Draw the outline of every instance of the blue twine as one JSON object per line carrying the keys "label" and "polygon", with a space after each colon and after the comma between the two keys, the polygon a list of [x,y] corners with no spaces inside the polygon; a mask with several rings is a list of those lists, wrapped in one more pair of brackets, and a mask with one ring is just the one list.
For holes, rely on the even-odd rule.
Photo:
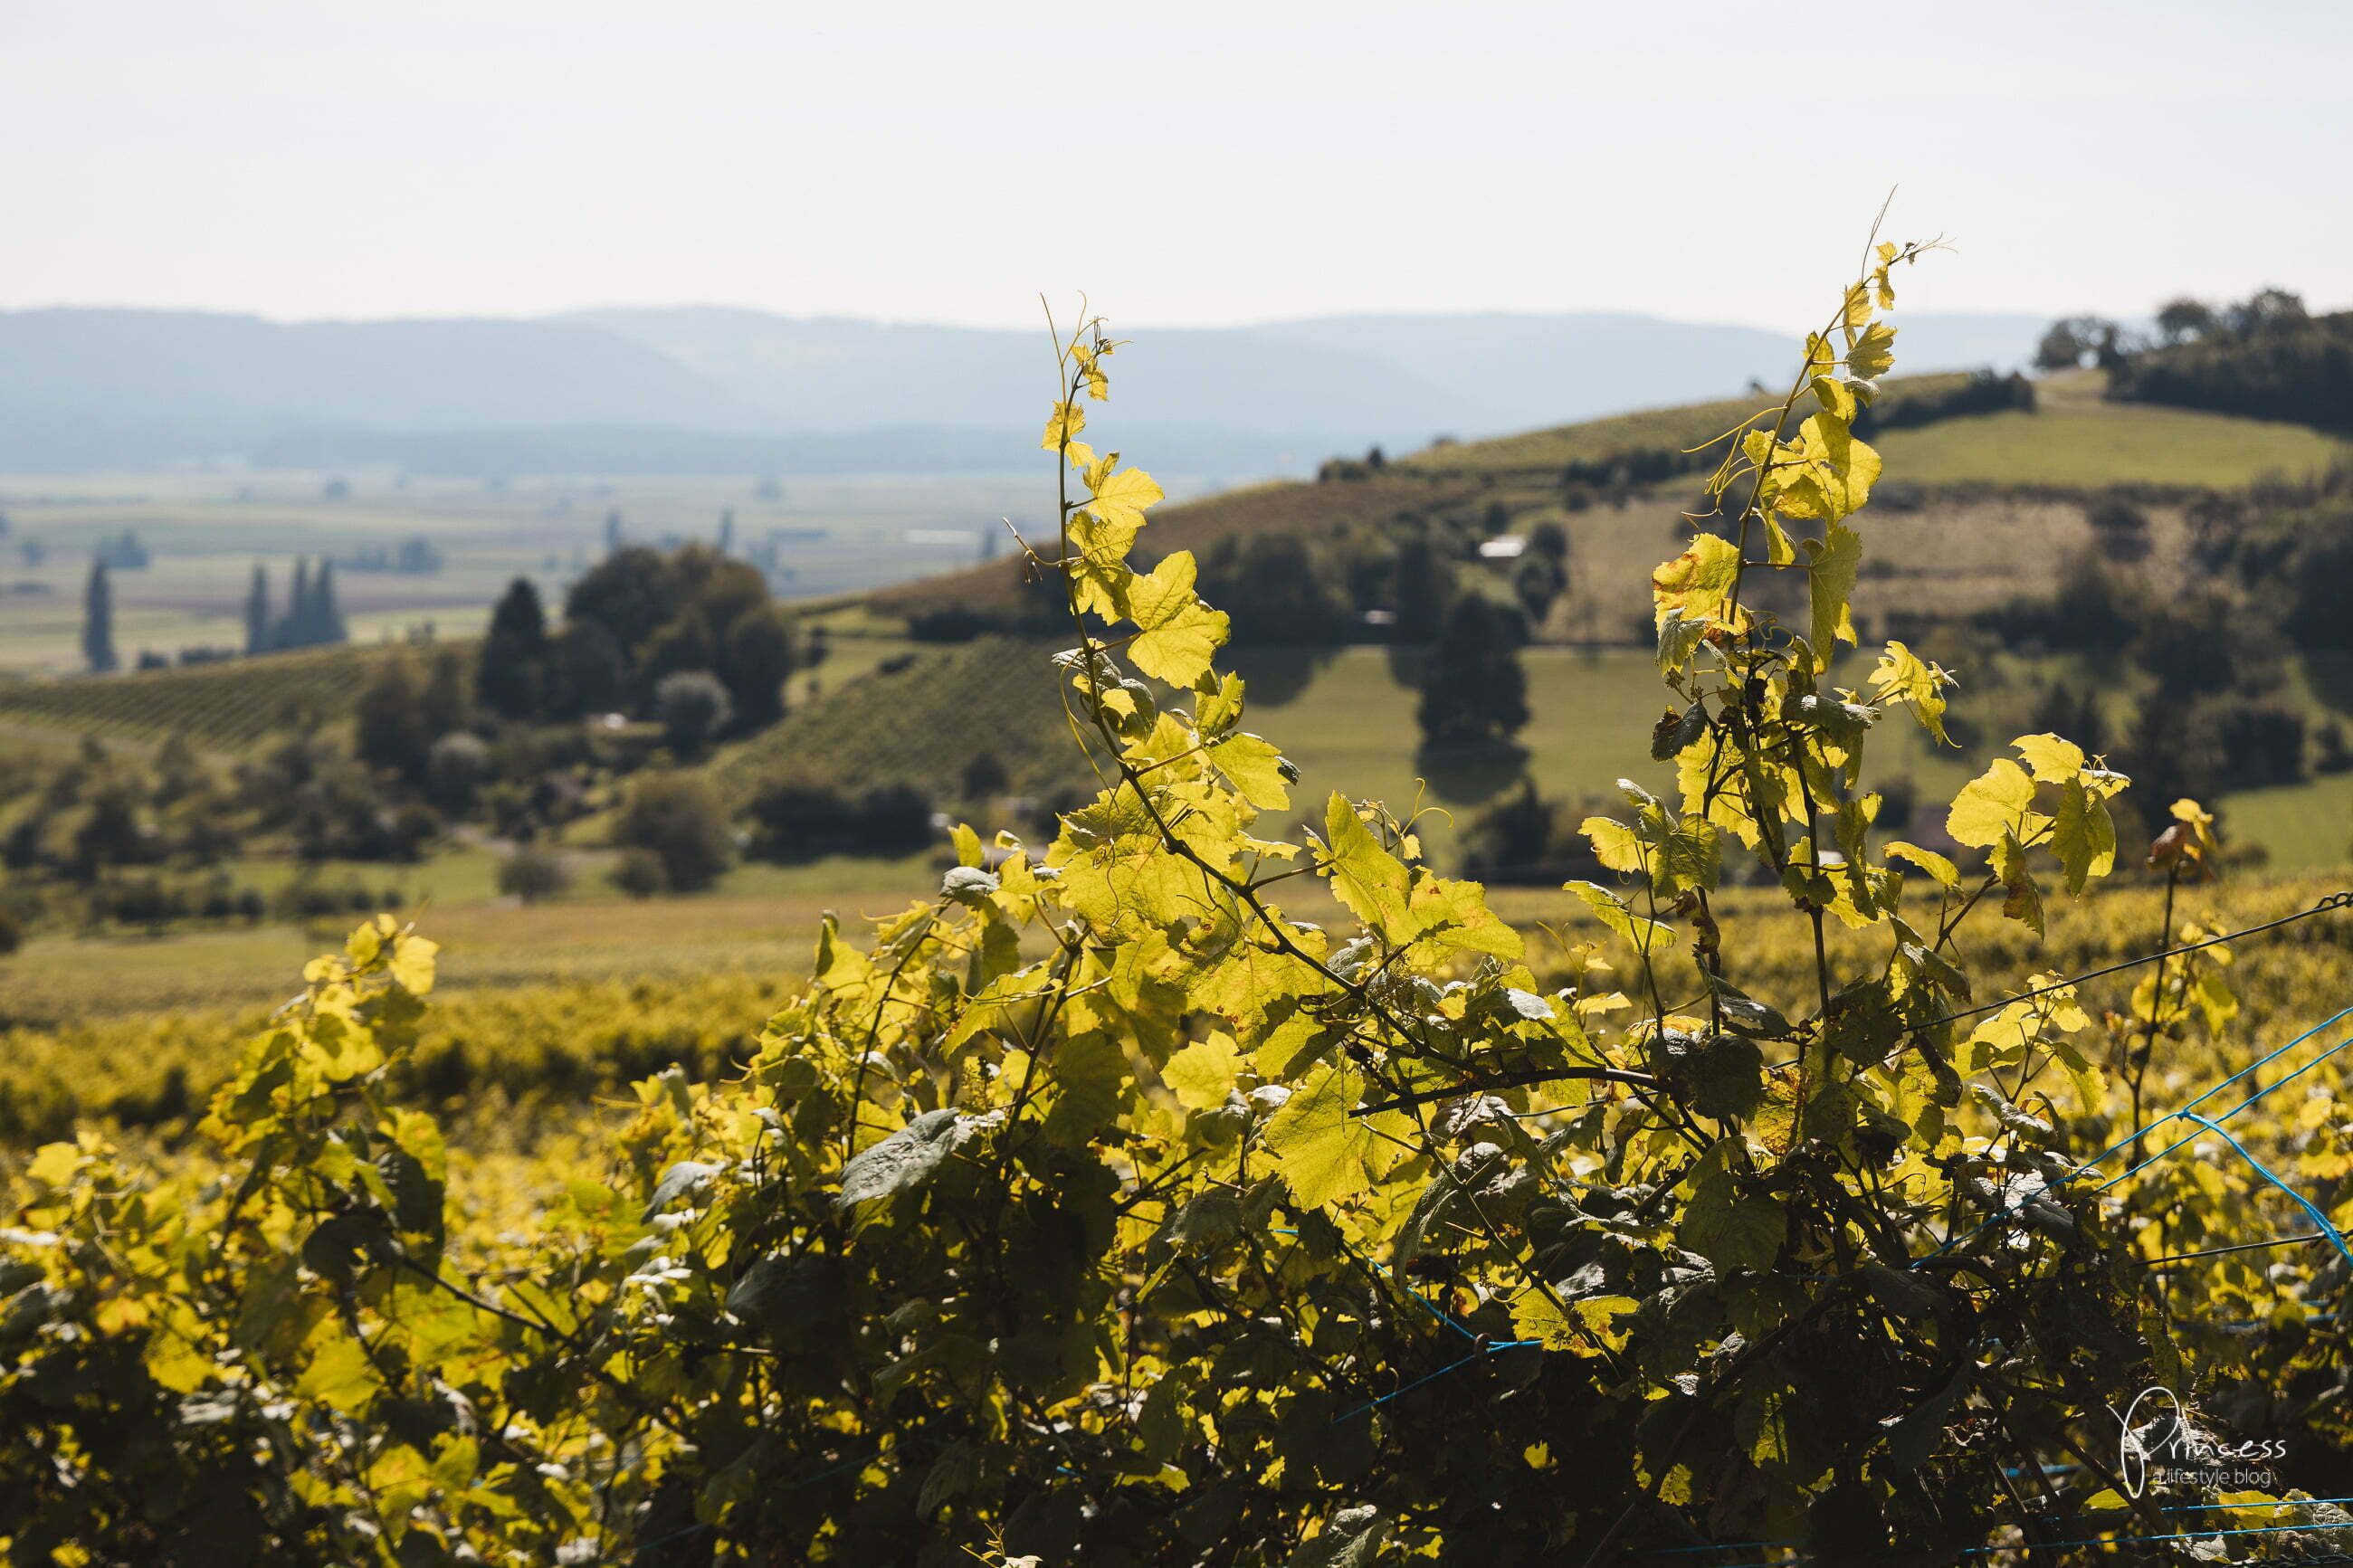
{"label": "blue twine", "polygon": [[2178,1117],[2192,1121],[2222,1138],[2259,1176],[2284,1193],[2303,1209],[2323,1231],[2349,1267],[2353,1268],[2353,1249],[2349,1249],[2343,1236],[2318,1207],[2266,1167],[2233,1136],[2218,1123],[2186,1110],[2175,1113]]}
{"label": "blue twine", "polygon": [[1331,1424],[1336,1425],[1369,1412],[1377,1407],[1463,1366],[1505,1350],[1540,1345],[1543,1342],[1538,1339],[1499,1342],[1485,1346],[1415,1381],[1335,1418]]}
{"label": "blue twine", "polygon": [[[2027,1206],[2096,1169],[2106,1158],[2132,1145],[2165,1121],[2188,1113],[2229,1085],[2254,1072],[2303,1044],[2331,1025],[2353,1014],[2351,1005],[2317,1024],[2274,1051],[2209,1088],[2186,1106],[2133,1131],[2057,1180],[2001,1210],[1964,1234],[1950,1237],[1933,1251],[1909,1262],[1907,1268],[1915,1268],[1948,1252],[1995,1226],[2013,1217]],[[2291,1074],[2255,1092],[2222,1116],[2226,1120],[2353,1044],[2351,1036]],[[2103,1192],[2196,1139],[2193,1133],[2093,1190]]]}

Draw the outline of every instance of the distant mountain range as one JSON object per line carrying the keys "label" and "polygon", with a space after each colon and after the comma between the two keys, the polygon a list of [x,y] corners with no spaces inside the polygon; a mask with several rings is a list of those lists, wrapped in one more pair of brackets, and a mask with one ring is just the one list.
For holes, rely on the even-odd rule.
{"label": "distant mountain range", "polygon": [[[0,468],[21,472],[153,468],[218,460],[319,468],[385,466],[451,475],[658,472],[1009,472],[1029,468],[1052,372],[1044,329],[1029,332],[782,316],[733,308],[596,310],[552,319],[276,322],[251,316],[109,309],[0,311]],[[1304,471],[1333,453],[1419,447],[1440,434],[1469,438],[1715,396],[1786,376],[1793,346],[1786,334],[1626,313],[1346,316],[1226,329],[1141,329],[1114,361],[1116,400],[1095,412],[1097,444],[1125,447],[1163,470],[1229,479]],[[1900,365],[1906,372],[2021,363],[2044,323],[2036,317],[1933,315],[1901,322]]]}

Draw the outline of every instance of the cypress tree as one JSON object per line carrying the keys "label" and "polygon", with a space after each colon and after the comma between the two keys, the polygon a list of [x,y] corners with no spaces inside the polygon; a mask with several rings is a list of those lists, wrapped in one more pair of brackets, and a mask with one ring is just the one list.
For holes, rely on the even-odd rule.
{"label": "cypress tree", "polygon": [[248,657],[270,650],[273,638],[269,584],[265,567],[258,562],[255,566],[245,610],[246,642],[245,652]]}
{"label": "cypress tree", "polygon": [[314,581],[313,644],[341,644],[348,640],[347,629],[336,601],[332,572],[332,561],[323,560]]}
{"label": "cypress tree", "polygon": [[482,706],[508,719],[525,720],[537,716],[547,700],[549,640],[543,606],[532,580],[518,575],[497,604],[475,668],[475,695]]}
{"label": "cypress tree", "polygon": [[283,648],[293,648],[310,646],[311,639],[310,634],[311,597],[308,558],[298,557],[294,564],[287,613],[280,622],[275,646]]}
{"label": "cypress tree", "polygon": [[105,561],[94,556],[86,593],[82,647],[89,668],[94,673],[113,672],[118,663],[113,643],[111,595]]}

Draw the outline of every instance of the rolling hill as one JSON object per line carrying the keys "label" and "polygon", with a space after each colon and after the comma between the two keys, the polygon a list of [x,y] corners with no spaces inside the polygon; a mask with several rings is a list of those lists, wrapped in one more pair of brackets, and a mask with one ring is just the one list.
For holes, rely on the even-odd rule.
{"label": "rolling hill", "polygon": [[[599,310],[551,319],[275,322],[259,317],[164,310],[56,309],[0,312],[0,470],[59,473],[237,460],[311,469],[380,466],[450,476],[654,473],[1006,473],[1024,470],[1051,369],[1042,333],[694,308]],[[1780,363],[1785,333],[1619,313],[1339,317],[1229,328],[1139,330],[1123,351],[1124,393],[1102,433],[1174,470],[1231,480],[1311,470],[1332,453],[1420,447],[1437,436],[1482,437],[1626,406],[1728,395]],[[2032,339],[2027,317],[1921,317],[1914,364],[1926,367],[2013,363]]]}

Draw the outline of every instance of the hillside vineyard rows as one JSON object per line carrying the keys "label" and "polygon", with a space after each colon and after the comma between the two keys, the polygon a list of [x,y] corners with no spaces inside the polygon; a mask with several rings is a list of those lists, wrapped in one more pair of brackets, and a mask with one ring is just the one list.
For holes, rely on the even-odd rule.
{"label": "hillside vineyard rows", "polygon": [[[1881,458],[1855,431],[1893,363],[1894,284],[1922,248],[1884,244],[1839,299],[1788,385],[1701,476],[1718,506],[1651,578],[1662,717],[1648,749],[1676,778],[1583,824],[1602,877],[1569,883],[1526,931],[1423,860],[1418,822],[1342,794],[1293,806],[1298,773],[1218,658],[1229,629],[1182,549],[1134,564],[1160,488],[1084,438],[1119,347],[1089,321],[1057,340],[1061,374],[1041,443],[1058,467],[1058,527],[1025,551],[1069,628],[1050,671],[1097,788],[1036,844],[961,829],[939,891],[857,933],[828,919],[805,986],[781,996],[682,992],[661,1005],[726,1016],[620,1039],[561,989],[501,1004],[435,997],[435,942],[387,914],[320,958],[216,1076],[132,1032],[45,1047],[108,1058],[120,1092],[12,1056],[6,1104],[25,1138],[0,1243],[0,1550],[22,1563],[1208,1563],[1323,1568],[1394,1561],[1729,1564],[2295,1561],[2337,1550],[2353,1516],[2314,1498],[2348,1452],[2344,1072],[2347,916],[2324,913],[2244,945],[2206,945],[2078,994],[2068,972],[2216,934],[2212,819],[2194,800],[2139,804],[2157,841],[2119,845],[2112,811],[2132,782],[2058,733],[2020,734],[1942,812],[1952,856],[1882,832],[1863,760],[1887,724],[1943,742],[1953,676],[1896,640],[1845,668]],[[2097,892],[2126,861],[2148,864],[2161,888]],[[561,1099],[642,1073],[595,1110]]]}

